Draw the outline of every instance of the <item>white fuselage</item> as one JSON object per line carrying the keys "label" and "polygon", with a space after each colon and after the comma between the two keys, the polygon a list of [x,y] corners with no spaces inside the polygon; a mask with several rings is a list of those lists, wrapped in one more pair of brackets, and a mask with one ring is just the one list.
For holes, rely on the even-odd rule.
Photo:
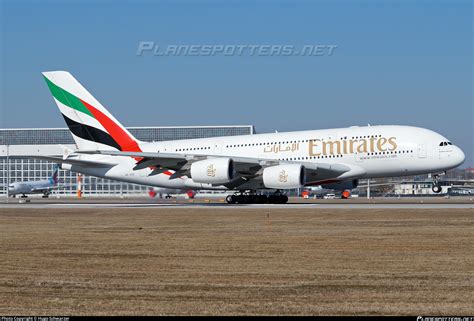
{"label": "white fuselage", "polygon": [[55,186],[54,180],[48,179],[46,180],[33,181],[17,182],[11,183],[8,188],[9,195],[13,195],[12,196],[20,194],[24,195],[29,194],[43,193],[46,191],[48,191]]}
{"label": "white fuselage", "polygon": [[[289,163],[341,164],[351,166],[351,171],[329,181],[328,183],[352,179],[401,176],[441,172],[458,166],[466,159],[460,148],[451,144],[448,139],[431,130],[407,126],[371,126],[342,128],[319,130],[233,136],[148,143],[140,143],[143,152],[188,154],[225,157],[250,157],[265,160],[276,160]],[[225,187],[197,183],[187,176],[171,179],[169,175],[164,174],[150,175],[152,170],[148,168],[133,171],[136,161],[133,157],[97,155],[81,155],[81,159],[117,163],[111,168],[96,168],[63,164],[63,168],[86,174],[128,182],[152,186],[182,189],[225,189]],[[328,182],[323,181],[315,181],[307,185],[317,185]],[[250,186],[245,189],[260,189],[258,185]]]}

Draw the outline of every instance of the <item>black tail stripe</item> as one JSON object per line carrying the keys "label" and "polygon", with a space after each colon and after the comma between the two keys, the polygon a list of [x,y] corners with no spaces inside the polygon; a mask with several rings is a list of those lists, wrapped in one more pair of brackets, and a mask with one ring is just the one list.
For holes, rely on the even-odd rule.
{"label": "black tail stripe", "polygon": [[120,145],[107,133],[97,128],[79,123],[69,118],[62,114],[65,120],[67,125],[72,133],[77,136],[83,139],[103,144],[110,146],[119,150],[121,150]]}

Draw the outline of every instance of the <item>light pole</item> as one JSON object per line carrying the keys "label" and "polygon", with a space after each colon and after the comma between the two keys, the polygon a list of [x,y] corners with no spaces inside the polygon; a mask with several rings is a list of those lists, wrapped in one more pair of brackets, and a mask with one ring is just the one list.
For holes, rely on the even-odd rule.
{"label": "light pole", "polygon": [[10,177],[10,173],[9,156],[9,146],[7,143],[6,148],[6,185],[6,190],[7,202],[8,204],[9,197],[9,193]]}
{"label": "light pole", "polygon": [[370,199],[370,177],[367,181],[367,199]]}
{"label": "light pole", "polygon": [[5,133],[5,136],[0,137],[0,143],[5,144],[6,148],[6,163],[7,179],[6,188],[7,204],[9,200],[9,195],[10,175],[10,167],[9,150],[9,146],[10,148],[9,142]]}
{"label": "light pole", "polygon": [[6,167],[2,168],[4,173],[6,169],[6,182],[5,187],[6,185],[6,191],[7,201],[8,203],[9,195],[9,188],[10,180],[9,161],[9,146],[10,145],[6,144],[6,140],[4,136],[2,135],[0,138],[0,143],[1,145],[5,144],[6,150]]}

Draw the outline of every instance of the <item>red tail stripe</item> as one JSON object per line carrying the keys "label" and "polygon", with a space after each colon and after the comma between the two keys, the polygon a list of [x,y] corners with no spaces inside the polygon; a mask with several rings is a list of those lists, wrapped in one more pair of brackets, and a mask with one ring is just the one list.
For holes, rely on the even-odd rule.
{"label": "red tail stripe", "polygon": [[107,116],[103,113],[91,105],[81,99],[80,100],[84,105],[94,116],[105,129],[120,146],[122,151],[142,152],[136,141],[127,134],[123,129]]}
{"label": "red tail stripe", "polygon": [[[81,101],[84,105],[94,116],[112,137],[120,146],[122,151],[142,152],[136,141],[128,135],[125,131],[106,115],[91,105],[81,99]],[[170,176],[173,174],[169,171],[165,171],[164,174]],[[140,160],[142,158],[135,158],[136,160]]]}

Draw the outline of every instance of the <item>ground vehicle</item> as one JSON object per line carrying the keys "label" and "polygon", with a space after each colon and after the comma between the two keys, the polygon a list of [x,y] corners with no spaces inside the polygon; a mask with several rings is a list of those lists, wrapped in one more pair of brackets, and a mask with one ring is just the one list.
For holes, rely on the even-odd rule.
{"label": "ground vehicle", "polygon": [[335,199],[336,197],[336,195],[332,193],[329,193],[323,196],[325,197],[322,198],[327,199]]}

